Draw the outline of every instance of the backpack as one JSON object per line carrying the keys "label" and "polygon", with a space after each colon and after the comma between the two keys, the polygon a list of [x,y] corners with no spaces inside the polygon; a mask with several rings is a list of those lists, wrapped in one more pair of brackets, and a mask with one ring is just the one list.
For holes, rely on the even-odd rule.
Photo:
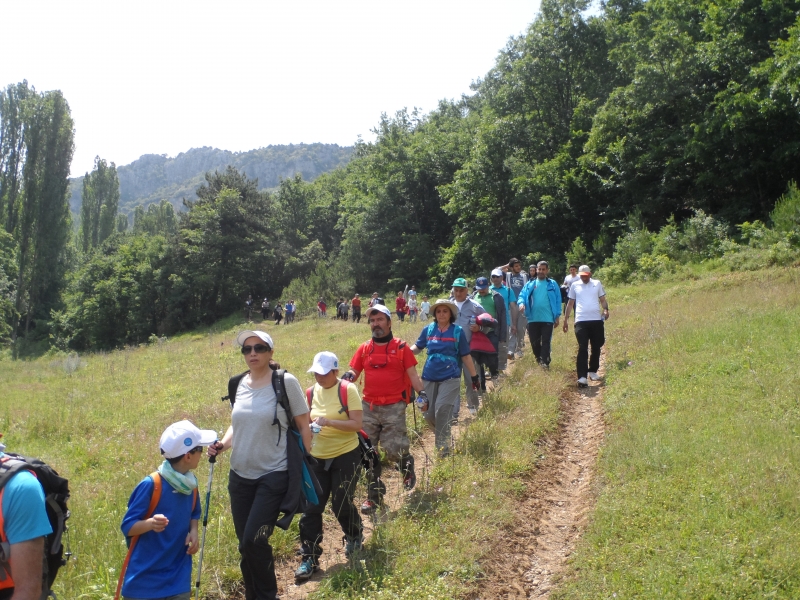
{"label": "backpack", "polygon": [[[311,470],[311,463],[317,462],[302,445],[302,438],[294,422],[288,397],[285,391],[285,370],[278,369],[272,371],[272,384],[277,400],[286,413],[289,425],[287,437],[290,433],[297,443],[290,443],[287,439],[287,455],[289,478],[288,487],[279,511],[284,515],[275,524],[284,530],[288,529],[295,514],[305,512],[308,507],[318,504],[318,498],[322,493],[322,488]],[[230,378],[228,384],[228,395],[221,398],[222,401],[228,400],[233,409],[239,384],[244,376],[250,373],[249,370]],[[279,427],[279,443],[283,428],[278,419],[276,414],[272,424]]]}
{"label": "backpack", "polygon": [[[458,325],[454,325],[454,329],[456,352],[457,362],[460,370],[462,368],[462,357],[459,352],[459,342],[463,328]],[[426,335],[429,339],[438,324],[434,321],[428,325]]]}
{"label": "backpack", "polygon": [[[411,403],[415,397],[415,393],[413,389],[411,381],[407,374],[404,371],[404,380],[405,388],[401,394],[403,401],[407,404]],[[395,351],[398,355],[407,346],[406,342],[398,338],[393,337],[388,343],[387,352],[388,354],[392,345],[395,344]],[[374,349],[374,343],[371,339],[369,342],[362,345],[362,366],[366,364],[366,360],[371,352],[368,352],[369,344],[373,344],[372,348]]]}
{"label": "backpack", "polygon": [[[361,453],[361,462],[365,469],[372,469],[375,464],[379,461],[379,454],[365,431],[362,428],[357,434],[359,446]],[[339,413],[345,412],[349,418],[347,391],[348,381],[343,379],[339,381],[338,392],[338,397],[341,407]],[[313,386],[306,389],[306,397],[309,408],[311,410],[313,394]]]}
{"label": "backpack", "polygon": [[[59,569],[67,563],[62,542],[62,536],[68,530],[66,522],[71,515],[67,505],[70,496],[68,480],[62,477],[51,467],[39,459],[26,457],[18,454],[8,453],[0,460],[0,489],[1,491],[14,475],[21,471],[30,471],[36,476],[44,491],[47,516],[53,532],[45,537],[45,551],[43,589],[43,598],[55,597],[51,590]],[[2,563],[2,569],[8,569],[8,564]],[[4,548],[6,557],[8,557],[8,549]],[[71,554],[68,549],[66,555],[68,559]]]}

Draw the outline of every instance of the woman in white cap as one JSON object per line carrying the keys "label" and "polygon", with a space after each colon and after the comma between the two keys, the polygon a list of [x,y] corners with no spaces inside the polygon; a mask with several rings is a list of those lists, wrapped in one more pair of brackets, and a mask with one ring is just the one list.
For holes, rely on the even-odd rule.
{"label": "woman in white cap", "polygon": [[329,351],[317,353],[308,372],[314,374],[316,384],[306,390],[306,397],[311,410],[312,428],[315,432],[311,453],[318,460],[313,470],[322,490],[318,504],[306,510],[300,519],[299,528],[302,547],[302,561],[295,573],[296,581],[308,580],[319,567],[319,558],[322,552],[323,526],[322,514],[330,496],[332,509],[344,532],[345,552],[347,558],[362,547],[363,541],[361,518],[354,504],[354,495],[360,472],[361,462],[358,434],[362,427],[362,404],[356,385],[338,377],[339,365],[337,356]]}
{"label": "woman in white cap", "polygon": [[459,395],[462,362],[466,367],[472,379],[473,390],[479,387],[478,377],[470,353],[470,344],[461,327],[455,324],[458,314],[458,306],[449,300],[440,299],[435,302],[432,308],[435,321],[423,329],[410,351],[417,355],[423,348],[427,348],[427,359],[423,369],[422,378],[429,405],[423,414],[426,420],[435,429],[435,442],[440,458],[449,455],[451,440],[451,424],[454,407]]}
{"label": "woman in white cap", "polygon": [[[287,491],[289,482],[287,448],[289,422],[286,412],[278,401],[273,385],[272,372],[280,367],[274,360],[274,344],[272,338],[264,331],[244,331],[236,338],[249,370],[240,380],[233,404],[232,423],[220,442],[209,446],[208,455],[215,455],[231,448],[229,484],[232,517],[241,555],[240,563],[245,587],[245,597],[249,600],[273,600],[277,598],[277,584],[274,567],[274,560],[269,538],[278,520],[281,504]],[[306,448],[311,447],[312,437],[309,427],[308,409],[301,385],[295,377],[286,372],[284,379],[284,389],[289,401],[289,408]]]}

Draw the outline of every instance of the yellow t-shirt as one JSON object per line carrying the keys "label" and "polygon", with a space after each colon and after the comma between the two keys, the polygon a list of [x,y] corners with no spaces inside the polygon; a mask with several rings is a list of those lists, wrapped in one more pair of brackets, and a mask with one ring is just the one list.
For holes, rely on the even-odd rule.
{"label": "yellow t-shirt", "polygon": [[[314,434],[311,453],[314,457],[324,459],[334,458],[353,450],[358,447],[358,438],[356,432],[346,432],[330,427],[322,427],[320,433]],[[342,407],[338,397],[339,385],[338,380],[336,385],[327,389],[322,388],[319,384],[315,384],[313,389],[310,415],[312,422],[315,418],[322,417],[332,420],[349,420],[349,417],[345,411],[341,411]],[[361,410],[362,405],[357,386],[352,383],[348,383],[347,390],[348,409]]]}

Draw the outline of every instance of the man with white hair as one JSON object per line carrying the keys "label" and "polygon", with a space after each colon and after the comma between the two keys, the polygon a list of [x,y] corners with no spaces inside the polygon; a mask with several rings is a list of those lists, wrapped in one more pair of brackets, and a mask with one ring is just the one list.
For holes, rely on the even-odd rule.
{"label": "man with white hair", "polygon": [[[588,265],[581,265],[578,270],[579,280],[572,283],[568,295],[569,299],[565,312],[563,331],[568,332],[568,318],[574,306],[575,310],[575,335],[579,345],[576,362],[577,382],[578,387],[588,387],[587,378],[597,382],[600,378],[598,374],[601,349],[605,342],[604,329],[604,323],[609,317],[609,310],[604,289],[600,281],[591,278],[591,271]],[[591,357],[588,351],[591,344]]]}

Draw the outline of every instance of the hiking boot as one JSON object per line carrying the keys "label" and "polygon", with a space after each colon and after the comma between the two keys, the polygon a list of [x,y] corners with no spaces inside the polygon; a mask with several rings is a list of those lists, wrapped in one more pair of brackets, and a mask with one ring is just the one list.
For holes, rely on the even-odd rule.
{"label": "hiking boot", "polygon": [[580,388],[584,388],[588,387],[588,382],[586,377],[582,377],[577,380],[577,386]]}
{"label": "hiking boot", "polygon": [[550,367],[549,363],[541,362],[541,367],[546,370],[549,370],[550,368]]}
{"label": "hiking boot", "polygon": [[301,562],[294,574],[296,582],[306,581],[312,577],[314,572],[319,569],[317,562],[311,557],[306,557]]}
{"label": "hiking boot", "polygon": [[375,513],[378,507],[377,503],[373,501],[368,499],[363,502],[360,509],[361,513],[365,515],[371,515]]}
{"label": "hiking boot", "polygon": [[507,356],[507,360],[511,361],[515,360],[515,355],[512,353],[508,353]]}
{"label": "hiking boot", "polygon": [[476,417],[478,412],[477,408],[473,407],[468,407],[469,412],[472,417]]}
{"label": "hiking boot", "polygon": [[588,378],[592,381],[600,381],[601,377],[595,372],[589,372],[588,374]]}
{"label": "hiking boot", "polygon": [[400,470],[403,475],[403,486],[405,491],[409,491],[414,488],[416,482],[416,478],[414,466],[414,458],[411,454],[406,454],[401,457],[400,465]]}
{"label": "hiking boot", "polygon": [[403,481],[403,486],[405,491],[410,491],[415,487],[416,481],[416,476],[413,470],[405,474]]}
{"label": "hiking boot", "polygon": [[355,537],[345,536],[343,537],[345,548],[345,557],[349,559],[353,554],[363,549],[363,540],[364,542],[363,534]]}

